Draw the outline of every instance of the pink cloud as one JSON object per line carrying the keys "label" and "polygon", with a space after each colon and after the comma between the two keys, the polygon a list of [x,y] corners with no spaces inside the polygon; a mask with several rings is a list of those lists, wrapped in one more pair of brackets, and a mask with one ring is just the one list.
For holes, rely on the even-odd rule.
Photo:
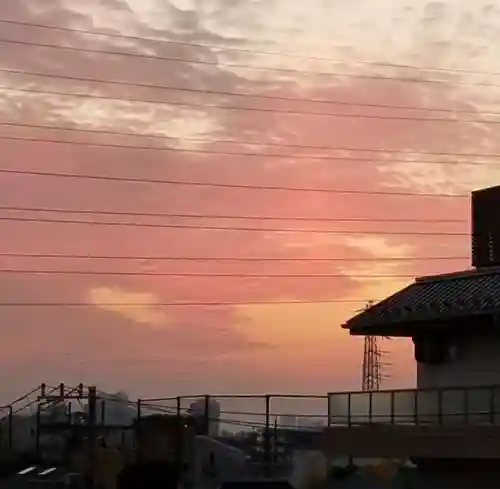
{"label": "pink cloud", "polygon": [[[62,368],[75,382],[81,374],[116,384],[122,375],[131,379],[130,389],[140,391],[145,382],[150,396],[155,389],[177,390],[208,385],[225,389],[271,389],[280,384],[294,390],[354,387],[359,375],[359,346],[332,324],[332,342],[313,358],[310,344],[291,366],[275,355],[276,338],[259,344],[244,336],[230,308],[163,308],[170,321],[163,330],[153,329],[91,306],[84,308],[1,308],[0,314],[10,330],[0,349],[3,363],[15,372],[16,362],[41,361],[40,374],[50,376]],[[415,218],[468,218],[468,200],[458,199],[307,193],[119,183],[2,174],[0,178],[0,205],[150,212],[318,217]],[[400,180],[369,162],[293,158],[293,154],[339,156],[340,152],[262,148],[262,157],[202,155],[185,152],[159,152],[2,140],[1,168],[140,177],[145,178],[284,186],[396,191]],[[322,257],[373,258],[376,254],[350,246],[341,237],[267,232],[236,232],[28,223],[1,221],[2,251],[99,255]],[[457,101],[449,86],[426,86],[410,83],[350,79],[349,83],[327,85],[318,78],[318,88],[299,89],[293,80],[253,82],[219,67],[66,52],[46,48],[16,47],[0,44],[3,66],[23,70],[172,86],[188,86],[225,91],[241,91],[347,101],[416,106],[431,103],[450,108],[467,105],[467,101]],[[266,112],[207,109],[199,114],[211,129],[205,138],[351,148],[387,148],[397,151],[467,151],[475,139],[487,137],[487,127],[456,124],[281,114]],[[115,287],[152,294],[161,302],[192,301],[341,300],[359,293],[359,284],[347,276],[336,279],[285,279],[137,277],[40,277],[2,274],[2,302],[81,302],[93,287]],[[168,117],[191,118],[178,110],[133,103],[122,106],[105,102],[88,102],[88,112],[81,110],[82,98],[3,96],[4,119],[26,123],[129,131],[157,131]],[[342,273],[346,263],[273,262],[233,264],[180,262],[176,263],[74,262],[1,259],[1,267],[152,271],[180,271],[196,273]],[[271,108],[357,112],[361,109],[328,106],[302,102],[265,101],[164,92],[157,89],[128,89],[94,84],[91,93],[186,102],[240,104]],[[414,256],[468,255],[468,237],[387,236],[390,246],[410,245]],[[2,134],[25,137],[142,145],[141,138],[89,135],[3,127]],[[309,226],[350,230],[467,231],[467,224],[374,224],[316,223]],[[100,47],[117,43],[102,39],[95,44],[84,36],[10,27],[4,33],[12,38]],[[30,86],[79,91],[85,84],[14,75],[5,77],[5,83],[14,86],[29,82]],[[412,275],[464,267],[468,262],[414,262],[400,265],[393,273]],[[66,10],[61,6],[41,13],[40,23],[89,25],[92,19]],[[211,59],[210,51],[148,45],[148,52]],[[0,16],[32,19],[31,4],[11,1]],[[194,39],[214,43],[221,42],[181,16],[179,22],[187,22]],[[395,363],[409,379],[407,351],[396,346]],[[240,151],[239,145],[211,143],[202,148],[218,151]],[[160,220],[169,223],[216,224],[213,220]],[[241,355],[231,371],[224,362],[226,354]],[[343,372],[334,372],[331,357],[345,359]],[[362,112],[389,116],[396,111],[364,108]],[[265,156],[274,152],[291,155],[289,159]],[[27,369],[20,366],[18,376],[28,376]],[[241,225],[241,221],[227,220],[227,226]],[[356,306],[342,306],[347,313]],[[361,155],[350,151],[348,159]],[[2,212],[4,216],[27,215]],[[255,220],[253,227],[266,226]],[[409,110],[397,114],[416,115]],[[269,227],[287,226],[279,222]]]}

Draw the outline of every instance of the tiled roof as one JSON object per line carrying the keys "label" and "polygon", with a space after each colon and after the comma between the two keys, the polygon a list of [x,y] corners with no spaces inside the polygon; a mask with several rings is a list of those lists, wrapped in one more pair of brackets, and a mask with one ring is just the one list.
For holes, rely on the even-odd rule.
{"label": "tiled roof", "polygon": [[429,322],[487,314],[500,312],[500,268],[493,268],[485,271],[474,270],[437,276],[417,278],[415,282],[389,297],[358,314],[346,322],[344,327],[354,332],[359,331],[372,327],[408,323]]}

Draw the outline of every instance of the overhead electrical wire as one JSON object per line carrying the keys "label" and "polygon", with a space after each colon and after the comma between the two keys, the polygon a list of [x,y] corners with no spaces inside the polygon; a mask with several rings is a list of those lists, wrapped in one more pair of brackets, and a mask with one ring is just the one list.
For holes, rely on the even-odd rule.
{"label": "overhead electrical wire", "polygon": [[[125,136],[166,140],[184,140],[209,144],[229,144],[251,146],[258,146],[299,149],[308,149],[326,151],[383,153],[409,155],[489,158],[500,158],[500,153],[466,153],[413,151],[409,150],[402,151],[393,149],[373,148],[334,147],[330,146],[248,141],[229,139],[225,140],[209,139],[181,136],[170,136],[161,134],[96,130],[89,128],[65,127],[7,121],[0,121],[0,126],[24,127],[28,128],[103,134],[108,135]],[[396,162],[405,163],[471,165],[491,165],[491,162],[452,161],[401,159],[379,159],[329,155],[276,154],[231,152],[218,151],[214,154],[225,154],[239,156],[253,156],[281,158],[342,160],[363,162],[384,163]],[[187,152],[201,152],[194,149],[154,147],[139,147],[139,149],[148,149]],[[80,94],[60,93],[69,96],[80,96]],[[134,150],[137,146],[123,146]]]}
{"label": "overhead electrical wire", "polygon": [[[17,414],[35,405],[40,408],[39,413],[44,412],[57,405],[65,403],[65,398],[58,399],[56,398],[47,402],[39,398],[37,398],[12,411],[12,415]],[[266,423],[261,421],[252,421],[233,419],[219,416],[217,417],[207,417],[203,416],[203,418],[209,421],[215,421],[226,424],[240,426],[256,428],[262,428],[266,426]],[[147,399],[140,399],[140,406],[150,412],[156,412],[174,416],[178,413],[178,408],[173,406],[151,402]],[[119,396],[99,391],[97,401],[111,402],[123,405],[133,409],[138,407],[139,400],[132,400],[120,398]],[[243,411],[221,410],[219,415],[228,416],[242,416],[263,417],[266,412],[250,411]],[[298,413],[293,416],[303,419],[323,419],[328,418],[328,414],[302,414]],[[28,398],[34,393],[40,389],[40,387],[5,406],[5,408],[12,408],[17,404]],[[74,387],[66,386],[65,395],[70,395],[80,390],[80,386]],[[59,386],[54,387],[48,386],[48,388],[52,387],[46,394],[49,396],[59,390]],[[181,407],[180,412],[183,416],[190,414],[188,407]],[[284,413],[277,413],[273,412],[272,417],[284,416]],[[189,399],[194,399],[196,396],[189,396]],[[280,424],[280,428],[286,427],[286,425]],[[186,399],[181,395],[181,401]],[[172,401],[177,401],[177,398],[173,398]],[[3,420],[9,417],[4,415]]]}
{"label": "overhead electrical wire", "polygon": [[[143,410],[143,416],[153,413],[160,413],[171,416],[190,416],[189,407],[166,405],[165,402],[191,401],[206,398],[206,396],[181,396],[165,399],[140,399],[134,400],[124,399],[118,396],[99,391],[97,401],[103,402],[102,409],[105,409],[105,402],[112,402],[137,410],[139,405]],[[266,415],[265,408],[261,411],[246,411],[221,409],[218,416],[207,416],[201,413],[200,418],[206,421],[213,421],[224,424],[262,430],[272,425],[264,421],[228,418],[227,416],[242,416],[262,419]],[[278,418],[284,416],[292,416],[302,419],[312,419],[320,421],[329,420],[337,420],[347,423],[350,419],[355,420],[356,416],[344,415],[336,415],[330,416],[326,413],[304,413],[274,412],[268,413],[273,419],[272,423],[275,424]],[[55,399],[45,404],[39,398],[26,404],[11,414],[16,414],[36,404],[41,407],[40,412],[45,411],[60,403],[64,405],[65,399]],[[234,398],[263,399],[265,395],[254,395],[242,396],[236,395]],[[279,423],[279,429],[301,429],[295,425],[290,425]],[[80,387],[68,387],[66,389],[66,396],[79,391]],[[310,399],[328,399],[329,396],[309,396],[305,395],[301,398]],[[286,395],[271,395],[271,397],[286,398]],[[60,388],[54,387],[48,393],[49,395]],[[20,400],[28,398],[32,393],[24,395]],[[314,429],[314,426],[303,427],[304,430]],[[13,407],[18,400],[4,407]],[[220,396],[207,396],[212,399],[216,399]],[[223,396],[229,400],[234,396]],[[324,427],[322,424],[316,428]],[[374,419],[378,416],[373,414]],[[3,419],[8,419],[5,415]]]}
{"label": "overhead electrical wire", "polygon": [[[8,90],[53,95],[67,95],[76,97],[117,100],[132,102],[138,102],[151,103],[159,105],[165,104],[174,106],[189,107],[208,109],[212,108],[224,110],[249,111],[253,112],[276,113],[294,115],[308,115],[360,119],[387,120],[399,121],[403,120],[415,122],[429,122],[477,124],[481,123],[488,124],[500,124],[500,120],[480,119],[467,119],[432,117],[403,116],[357,113],[330,112],[288,109],[277,109],[269,107],[252,107],[223,104],[217,104],[171,101],[153,101],[109,96],[95,95],[87,93],[83,94],[71,92],[70,94],[52,90],[32,89],[24,89],[13,87],[0,87]],[[48,74],[10,69],[1,69],[0,72],[25,75],[98,83],[134,87],[174,90],[178,89],[161,85],[143,84],[113,80],[107,80],[90,77]],[[209,94],[206,89],[188,89],[183,90]],[[407,110],[420,110],[422,109],[403,108]],[[229,94],[233,96],[247,96],[245,95]],[[490,114],[500,116],[500,112]],[[250,96],[258,98],[259,94]],[[393,107],[397,109],[403,109],[402,107]]]}
{"label": "overhead electrical wire", "polygon": [[153,42],[160,44],[221,50],[222,51],[235,52],[273,56],[288,57],[306,60],[328,61],[334,63],[342,64],[347,62],[351,63],[364,65],[430,71],[449,73],[457,73],[477,75],[500,76],[500,72],[488,72],[456,68],[432,67],[376,61],[358,60],[349,58],[348,60],[339,60],[334,58],[328,57],[308,55],[278,51],[276,52],[237,47],[219,46],[209,44],[188,42],[175,40],[124,34],[120,34],[113,32],[64,27],[16,20],[14,19],[0,19],[1,24],[40,28],[60,31],[81,34],[128,40]]}
{"label": "overhead electrical wire", "polygon": [[166,277],[215,278],[263,278],[267,279],[278,278],[340,278],[386,279],[415,278],[415,274],[364,274],[336,273],[332,274],[290,273],[276,273],[272,274],[268,273],[227,273],[213,272],[203,273],[181,272],[151,272],[143,271],[79,270],[34,269],[14,269],[0,268],[0,273],[13,274],[48,275],[75,275],[98,276],[130,276],[149,277],[153,276]]}
{"label": "overhead electrical wire", "polygon": [[205,65],[258,71],[319,76],[328,76],[337,78],[360,79],[390,81],[395,81],[409,83],[423,83],[439,85],[473,86],[499,88],[500,85],[478,81],[474,83],[456,80],[445,80],[388,75],[357,73],[351,73],[324,71],[316,71],[304,70],[296,68],[272,67],[262,67],[250,65],[234,63],[226,63],[219,60],[214,61],[187,59],[171,56],[156,55],[141,53],[135,53],[124,51],[113,51],[105,49],[94,49],[64,45],[53,44],[37,41],[38,42],[16,39],[5,39],[0,39],[1,43],[61,50],[65,51],[114,56],[118,56],[141,59],[146,59],[196,65]]}
{"label": "overhead electrical wire", "polygon": [[[311,99],[278,95],[255,94],[243,92],[228,92],[190,87],[179,87],[164,85],[158,85],[84,77],[81,76],[36,72],[4,68],[0,68],[0,73],[34,76],[45,78],[88,82],[115,85],[121,85],[167,91],[176,92],[198,93],[208,95],[239,97],[268,101],[281,101],[364,108],[371,108],[410,111],[431,112],[443,112],[447,113],[492,116],[500,116],[500,112],[468,109],[457,109],[438,107],[426,107],[402,105],[354,102],[343,100],[319,99]],[[1,85],[0,90],[50,95],[62,95],[86,98],[103,99],[154,104],[159,105],[185,105],[192,107],[220,108],[232,110],[275,112],[282,112],[292,114],[301,114],[346,117],[363,117],[363,114],[349,114],[333,112],[316,112],[308,110],[304,111],[246,107],[224,105],[196,104],[185,102],[118,96],[57,91],[53,89],[22,87],[14,87],[6,85]],[[405,117],[405,120],[452,122],[468,122],[461,119],[445,119]],[[399,120],[397,116],[384,116],[383,118],[390,119],[395,118]]]}
{"label": "overhead electrical wire", "polygon": [[428,219],[416,218],[358,218],[295,216],[244,215],[192,213],[147,212],[121,211],[82,209],[73,209],[45,207],[4,206],[0,204],[0,211],[21,212],[39,212],[44,213],[96,215],[138,217],[165,218],[214,219],[242,220],[281,221],[316,222],[376,223],[420,223],[425,224],[444,223],[448,224],[457,223],[468,223],[468,219],[446,219],[432,218]]}
{"label": "overhead electrical wire", "polygon": [[[216,184],[201,182],[175,182],[174,184],[187,185],[196,185],[238,188],[255,188],[263,190],[287,190],[313,192],[346,193],[376,195],[402,195],[456,197],[469,197],[465,195],[431,194],[421,194],[386,192],[366,192],[351,190],[346,191],[331,189],[302,189],[279,187],[252,186],[232,184]],[[343,117],[384,119],[385,118],[396,120],[402,119],[415,121],[417,120],[447,122],[463,122],[500,123],[500,121],[491,121],[485,120],[477,121],[453,119],[402,117],[384,117],[376,115],[366,114],[341,114],[318,112],[320,113],[276,110],[275,112],[296,113],[307,113],[315,115],[329,115]],[[204,93],[211,93],[206,90],[186,89],[171,87],[167,87],[133,84],[125,82],[92,79],[84,79],[81,77],[73,77],[39,73],[27,72],[22,72],[10,69],[11,73],[84,81],[120,85],[187,91],[198,91]],[[13,217],[2,217],[1,220],[14,220],[34,222],[58,222],[66,224],[84,224],[140,226],[153,226],[158,227],[158,224],[148,223],[130,223],[89,221],[36,219]],[[305,277],[309,276],[317,278],[324,277],[342,277],[338,274],[336,275],[278,274],[274,275],[256,274],[247,275],[241,274],[188,274],[182,273],[173,275],[188,276],[233,276],[256,277]],[[130,53],[112,52],[107,53],[100,50],[89,50],[82,48],[71,48],[64,46],[44,45],[40,43],[35,43],[7,40],[0,40],[0,42],[7,42],[40,46],[58,49],[68,49],[96,53],[130,56],[141,56]],[[101,176],[58,174],[41,172],[13,171],[2,169],[0,173],[8,173],[29,175],[66,177],[67,178],[94,178],[110,180],[109,177]],[[96,131],[72,128],[43,127],[42,129],[89,132],[125,136],[138,137],[136,136],[155,138],[161,137],[158,135],[141,134],[131,133],[121,133],[106,131]],[[85,271],[35,270],[13,270],[5,269],[0,271],[7,273],[44,273],[59,274],[61,273],[94,274],[97,272]],[[298,230],[284,229],[276,229],[277,232],[319,232],[349,234],[373,234],[368,232],[325,230],[312,230],[302,229]],[[375,105],[369,104],[357,104],[346,102],[339,102],[322,100],[288,99],[306,102],[323,103],[364,107],[375,107]],[[82,144],[81,142],[59,141],[2,136],[2,139],[17,139],[41,142],[45,142],[57,144]],[[228,93],[220,92],[215,92],[213,94],[231,96],[246,96],[254,98],[268,99],[273,98],[279,101],[280,97],[262,96],[251,94]],[[179,151],[181,149],[173,148],[144,147],[121,145],[112,145],[112,147],[123,147],[129,149],[133,148],[138,149]],[[194,226],[198,229],[250,230],[254,230],[264,232],[273,231],[270,229],[238,228],[222,228],[202,226]],[[181,303],[165,303],[164,305],[215,305],[236,304],[223,302],[211,303],[193,302],[189,303],[183,302]],[[377,108],[385,108],[409,110],[441,111],[440,109],[409,107],[390,107],[381,105]],[[308,301],[304,302],[298,301],[277,301],[273,302],[253,302],[258,304],[297,303],[317,303],[317,301],[312,302]],[[216,218],[237,219],[262,219],[261,217],[245,216],[219,216]],[[313,160],[315,156],[295,155],[268,155],[272,157],[292,158],[299,157],[304,157]],[[376,234],[436,234],[434,233],[377,232]],[[402,78],[401,81],[418,81],[435,83],[447,83],[447,82],[427,80],[414,80],[407,78]],[[141,179],[132,179],[144,183],[174,183],[165,181],[152,181]],[[201,107],[209,108],[210,107],[225,109],[232,108],[226,105],[217,106],[202,104]],[[88,96],[89,94],[58,93],[58,95],[75,96],[75,97]],[[235,153],[239,156],[252,156],[265,157],[266,155],[259,154]],[[163,103],[174,105],[178,102],[156,101],[145,101],[145,102],[158,104]],[[6,90],[36,91],[32,89],[17,89],[13,87],[0,87]],[[264,109],[245,107],[233,107],[237,110],[264,110]],[[116,181],[131,181],[131,179],[126,177],[113,177],[112,179]],[[388,276],[380,275],[381,278],[407,278],[410,276]],[[439,235],[465,235],[468,233],[436,233]],[[120,275],[125,274],[144,275],[144,273],[134,272],[125,272],[121,271]],[[192,63],[194,61],[186,60],[176,59],[172,61]],[[199,217],[214,218],[214,216],[207,216],[191,215],[191,217],[201,218]],[[102,144],[84,143],[83,144],[90,146],[103,146]],[[333,76],[352,76],[348,74],[330,74]],[[399,79],[392,77],[378,77],[384,79]],[[4,125],[17,125],[15,123],[5,122]],[[187,215],[178,215],[170,217],[188,217]],[[436,162],[436,164],[447,164],[450,162]],[[125,101],[142,101],[135,99],[127,100],[121,99]],[[41,212],[53,212],[43,208]],[[230,143],[243,144],[242,142],[233,141]],[[467,113],[477,113],[473,111],[463,111]],[[45,93],[41,90],[36,90],[37,93]],[[106,272],[100,271],[99,274],[109,274]],[[269,69],[267,68],[253,67],[256,69]],[[486,113],[490,115],[500,115],[495,113]],[[17,124],[19,126],[27,127],[28,125]],[[356,151],[367,151],[362,149],[356,149]],[[225,154],[222,152],[215,152],[215,154]],[[187,227],[192,228],[189,226],[174,226],[175,227]],[[35,306],[43,304],[30,303]],[[435,154],[445,155],[445,153],[432,153]],[[42,305],[58,305],[46,303]],[[345,158],[339,157],[339,159],[352,159],[350,158]],[[267,217],[263,219],[274,219],[271,217]],[[128,304],[135,307],[138,304]],[[62,211],[65,212],[79,212],[77,211]],[[383,164],[387,160],[380,160]],[[244,144],[260,144],[259,143],[249,143]],[[248,304],[252,302],[245,302],[242,304]],[[97,96],[93,98],[105,98]],[[172,275],[172,273],[166,273],[166,275]],[[355,301],[353,302],[365,302],[367,301]],[[372,76],[362,78],[373,78]],[[447,109],[443,109],[442,111],[449,111]],[[333,150],[335,148],[324,148]],[[112,213],[114,215],[123,213]],[[165,227],[172,227],[172,225],[168,225]],[[472,164],[479,164],[476,161]],[[453,259],[450,256],[446,259]],[[72,305],[70,304],[59,304],[62,305]],[[108,272],[111,274],[116,274],[113,272]],[[16,303],[11,305],[21,305]],[[2,71],[9,72],[7,69]],[[159,273],[153,273],[155,276]],[[370,279],[375,276],[369,276]],[[372,151],[380,151],[376,149]],[[329,303],[333,301],[325,301]],[[91,211],[89,213],[96,213]],[[343,300],[340,302],[347,302]],[[147,275],[151,274],[146,272]],[[252,67],[246,67],[252,69]]]}
{"label": "overhead electrical wire", "polygon": [[[166,151],[182,153],[195,153],[230,156],[238,156],[263,157],[285,159],[293,159],[347,161],[378,163],[409,163],[441,165],[451,164],[456,165],[469,165],[492,166],[500,161],[488,162],[450,161],[403,159],[376,159],[372,158],[317,154],[287,154],[254,152],[200,149],[190,148],[126,145],[117,145],[113,144],[112,147]],[[206,143],[277,147],[281,149],[290,148],[342,151],[342,149],[333,148],[269,143],[260,143],[235,140],[208,140],[185,137],[176,137],[157,134],[105,130],[88,128],[69,127],[37,124],[32,124],[9,121],[0,121],[0,126],[25,128],[99,135],[107,135],[167,141],[185,140]],[[36,141],[66,144],[82,144],[92,146],[94,142],[48,140],[36,138]],[[4,135],[1,139],[21,139]],[[500,154],[488,156],[500,158]],[[30,142],[33,138],[25,138]],[[101,146],[97,141],[94,145]],[[370,150],[356,150],[360,151],[372,151]],[[105,147],[110,147],[106,142]]]}
{"label": "overhead electrical wire", "polygon": [[[35,405],[36,404],[40,403],[40,401],[37,397],[24,405],[18,408],[11,413],[13,415],[17,414]],[[55,387],[50,390],[46,393],[49,395],[56,391],[59,387]],[[23,396],[25,398],[30,396],[33,392],[32,392],[27,395]],[[35,391],[39,389],[39,386]],[[15,402],[19,403],[19,400]],[[13,402],[11,405],[14,404]]]}
{"label": "overhead electrical wire", "polygon": [[469,194],[418,193],[406,192],[397,192],[369,190],[341,189],[294,187],[267,185],[259,185],[228,183],[205,182],[191,181],[183,181],[160,179],[150,179],[146,178],[105,175],[81,174],[57,172],[46,172],[31,170],[22,170],[6,168],[0,168],[0,174],[5,174],[35,176],[76,179],[84,179],[121,182],[151,184],[172,185],[242,189],[247,189],[277,191],[304,192],[352,195],[376,195],[404,197],[430,197],[453,198],[469,198]]}
{"label": "overhead electrical wire", "polygon": [[456,236],[458,237],[469,236],[468,232],[448,232],[426,231],[406,231],[384,230],[376,231],[319,229],[315,228],[311,229],[303,228],[263,228],[235,226],[191,225],[183,224],[157,223],[107,221],[101,221],[37,218],[22,217],[0,216],[0,221],[42,223],[63,224],[129,227],[164,228],[169,229],[217,230],[222,231],[274,232],[279,233],[325,234],[340,235],[380,235],[434,236]]}
{"label": "overhead electrical wire", "polygon": [[[256,300],[236,301],[188,301],[166,302],[129,302],[125,303],[119,302],[99,302],[99,306],[104,307],[141,307],[145,306],[150,307],[223,307],[237,306],[258,305],[264,306],[271,305],[306,305],[329,304],[357,304],[371,302],[367,299],[335,299],[331,300],[288,300],[260,301]],[[0,307],[88,307],[93,305],[91,303],[79,302],[0,302]]]}
{"label": "overhead electrical wire", "polygon": [[[156,86],[147,84],[146,87],[159,90],[165,90],[175,92],[187,92],[221,96],[244,97],[255,99],[309,103],[325,104],[361,108],[372,108],[396,110],[432,112],[439,112],[475,115],[500,116],[500,112],[461,109],[441,108],[395,105],[329,100],[294,98],[275,95],[269,95],[229,92],[184,87]],[[194,104],[190,102],[185,102],[118,96],[57,91],[53,89],[21,87],[14,87],[6,85],[0,85],[0,90],[48,95],[59,95],[95,99],[145,103],[159,105],[185,105],[191,107],[221,108],[231,110],[277,112],[282,112],[290,114],[299,114],[347,117],[358,117],[363,118],[364,114],[350,114],[331,112],[298,111],[284,109],[276,110],[236,106],[205,104]],[[52,78],[75,79],[75,76],[36,73],[5,69],[0,68],[0,72]],[[404,120],[451,122],[475,122],[461,119],[441,119],[405,117]],[[84,78],[91,83],[115,84],[119,82]],[[144,85],[130,82],[120,82],[118,83],[144,88]],[[400,118],[389,116],[379,116],[386,119]]]}
{"label": "overhead electrical wire", "polygon": [[34,394],[40,389],[40,385],[38,385],[38,386],[32,389],[25,394],[19,397],[5,406],[2,406],[1,410],[2,409],[6,408],[15,404],[18,404],[24,400],[28,398]]}
{"label": "overhead electrical wire", "polygon": [[[0,135],[0,139],[7,140],[48,143],[53,144],[71,144],[78,146],[113,148],[152,151],[194,154],[203,154],[227,156],[269,158],[290,160],[295,159],[302,159],[310,161],[318,160],[337,161],[349,161],[364,162],[376,164],[397,163],[435,165],[450,165],[485,166],[492,167],[500,162],[450,161],[403,159],[397,159],[341,156],[333,155],[321,155],[288,154],[253,152],[199,149],[158,146],[149,146],[136,145],[82,141],[69,141],[65,140],[14,136],[10,135]],[[38,129],[58,131],[79,132],[97,135],[106,135],[165,140],[195,140],[191,138],[178,138],[154,134],[100,130],[85,128],[77,128],[39,125],[5,121],[0,121],[0,126]],[[259,143],[239,141],[220,141],[200,140],[206,143],[237,144],[255,146],[275,146],[264,143]],[[318,150],[327,150],[342,151],[342,148],[323,148],[319,147]],[[500,158],[500,153],[485,156],[491,158]],[[373,151],[365,149],[361,150],[347,149],[343,151]],[[284,144],[282,148],[293,147]],[[484,155],[476,155],[480,158]]]}
{"label": "overhead electrical wire", "polygon": [[395,261],[400,262],[411,261],[442,261],[463,260],[471,258],[467,256],[440,256],[418,257],[378,257],[374,258],[320,257],[249,257],[235,256],[231,257],[227,256],[175,256],[153,255],[119,255],[65,254],[33,253],[0,252],[0,257],[17,258],[55,259],[114,260],[140,260],[163,261],[197,261],[220,262],[390,262]]}

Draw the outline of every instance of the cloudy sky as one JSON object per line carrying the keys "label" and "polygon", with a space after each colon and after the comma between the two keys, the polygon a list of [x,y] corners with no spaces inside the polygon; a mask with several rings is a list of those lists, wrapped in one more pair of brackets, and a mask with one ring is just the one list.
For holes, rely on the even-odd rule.
{"label": "cloudy sky", "polygon": [[[498,182],[500,103],[500,9],[493,2],[449,0],[425,3],[400,0],[202,0],[2,0],[0,22],[0,234],[0,319],[3,333],[0,348],[0,385],[4,401],[41,382],[96,382],[105,389],[126,389],[131,395],[154,396],[193,392],[319,392],[359,388],[362,341],[350,338],[339,326],[368,300],[377,300],[405,285],[411,276],[466,268],[469,264],[469,191]],[[405,341],[386,342],[392,364],[386,387],[414,385],[411,346]],[[12,253],[104,257],[91,259],[14,257]],[[15,273],[11,270],[88,271],[88,275]],[[125,178],[129,181],[60,177],[60,173]],[[294,191],[289,188],[353,190],[361,193]],[[61,213],[53,210],[116,212],[126,215]],[[189,258],[265,258],[261,260],[185,260]],[[171,181],[226,184],[230,186],[178,185]],[[87,224],[80,221],[132,223],[128,226]],[[268,277],[272,275],[327,275],[331,277]],[[74,306],[20,306],[35,302]],[[172,302],[194,302],[198,305],[168,306]],[[208,302],[225,303],[215,307],[199,305]],[[286,227],[303,232],[275,232]],[[427,222],[394,222],[400,218]],[[422,260],[447,256],[455,259]]]}

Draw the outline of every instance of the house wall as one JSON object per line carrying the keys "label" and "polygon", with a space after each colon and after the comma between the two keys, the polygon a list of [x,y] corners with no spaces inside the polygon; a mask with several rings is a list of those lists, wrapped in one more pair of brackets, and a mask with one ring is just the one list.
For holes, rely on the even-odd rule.
{"label": "house wall", "polygon": [[489,333],[470,337],[465,339],[460,346],[457,353],[457,358],[441,365],[418,364],[417,369],[417,388],[461,387],[469,386],[500,385],[500,333]]}
{"label": "house wall", "polygon": [[407,459],[415,457],[420,459],[495,460],[500,460],[500,426],[432,426],[368,424],[349,427],[342,427],[338,426],[325,429],[318,441],[318,446],[325,455],[332,458],[350,456],[358,458],[368,458]]}
{"label": "house wall", "polygon": [[[431,365],[421,363],[417,365],[417,389],[439,388],[444,389],[441,393],[441,400],[439,401],[437,392],[422,393],[419,397],[419,412],[431,414],[435,412],[440,401],[442,407],[442,411],[447,422],[457,421],[464,422],[459,413],[469,412],[469,422],[491,422],[495,418],[495,424],[500,424],[500,338],[500,333],[491,333],[472,336],[462,341],[455,358],[443,364]],[[450,387],[478,387],[474,389],[445,390]],[[493,386],[499,386],[492,395],[492,389],[480,387]],[[494,407],[495,415],[491,416],[492,407]]]}

